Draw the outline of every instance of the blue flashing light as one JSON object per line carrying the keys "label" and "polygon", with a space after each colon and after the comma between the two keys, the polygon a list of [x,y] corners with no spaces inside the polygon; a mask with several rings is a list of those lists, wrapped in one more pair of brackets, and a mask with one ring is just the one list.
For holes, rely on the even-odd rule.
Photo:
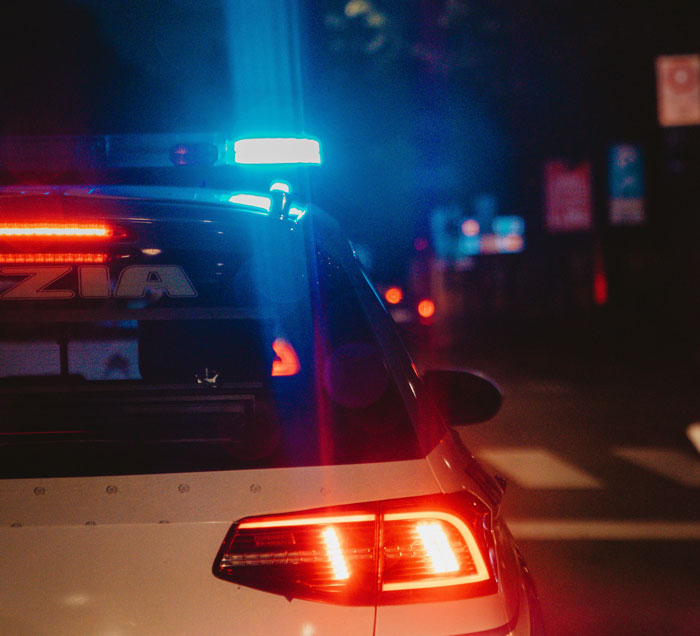
{"label": "blue flashing light", "polygon": [[288,214],[291,219],[297,221],[303,217],[307,212],[306,208],[304,208],[292,205],[289,209]]}
{"label": "blue flashing light", "polygon": [[270,191],[273,192],[277,191],[282,192],[288,194],[291,192],[291,188],[290,184],[284,181],[274,181],[270,186]]}
{"label": "blue flashing light", "polygon": [[234,148],[235,162],[239,164],[306,164],[321,165],[320,143],[316,139],[304,138],[251,138],[249,139],[241,139],[234,142]]}
{"label": "blue flashing light", "polygon": [[229,198],[229,202],[257,209],[269,213],[272,205],[272,199],[268,196],[245,193],[239,193],[233,195]]}

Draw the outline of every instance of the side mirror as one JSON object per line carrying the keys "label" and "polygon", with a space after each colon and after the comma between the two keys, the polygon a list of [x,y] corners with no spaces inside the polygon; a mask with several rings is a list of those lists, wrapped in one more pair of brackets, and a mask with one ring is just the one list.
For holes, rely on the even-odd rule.
{"label": "side mirror", "polygon": [[436,403],[441,412],[447,419],[450,425],[463,425],[484,422],[495,416],[499,410],[502,403],[502,395],[498,387],[489,379],[474,372],[457,370],[429,370],[423,376],[424,382],[428,391]]}

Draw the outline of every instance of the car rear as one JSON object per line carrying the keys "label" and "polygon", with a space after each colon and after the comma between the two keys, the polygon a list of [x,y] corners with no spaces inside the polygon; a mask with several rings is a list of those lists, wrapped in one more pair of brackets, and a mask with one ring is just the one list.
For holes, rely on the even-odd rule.
{"label": "car rear", "polygon": [[6,188],[0,196],[0,498],[0,633],[9,636],[51,634],[150,635],[241,634],[529,634],[528,602],[519,558],[498,512],[499,491],[452,437],[430,404],[379,303],[363,280],[348,247],[322,217],[302,214],[274,219],[266,195],[152,188],[48,188]]}

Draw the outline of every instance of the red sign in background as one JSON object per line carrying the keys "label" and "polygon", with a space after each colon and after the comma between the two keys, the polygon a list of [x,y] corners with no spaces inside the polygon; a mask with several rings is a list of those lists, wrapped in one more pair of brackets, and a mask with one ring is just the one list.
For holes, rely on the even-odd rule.
{"label": "red sign in background", "polygon": [[659,121],[662,126],[679,126],[700,124],[700,55],[659,56],[656,61],[658,114]]}
{"label": "red sign in background", "polygon": [[550,161],[545,164],[544,172],[545,190],[545,227],[552,232],[583,231],[592,229],[593,221],[591,166],[589,162],[583,162],[571,168],[564,161]]}

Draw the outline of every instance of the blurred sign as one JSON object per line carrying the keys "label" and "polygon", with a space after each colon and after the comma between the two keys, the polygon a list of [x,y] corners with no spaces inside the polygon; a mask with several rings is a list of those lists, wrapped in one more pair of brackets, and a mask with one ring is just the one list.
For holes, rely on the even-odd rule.
{"label": "blurred sign", "polygon": [[608,157],[609,199],[609,211],[611,225],[636,225],[645,222],[645,205],[644,198],[645,192],[643,154],[640,146],[629,144],[617,144],[610,147]]}
{"label": "blurred sign", "polygon": [[481,227],[489,227],[497,212],[497,200],[495,196],[486,192],[475,197],[474,202],[474,212],[475,220],[479,223]]}
{"label": "blurred sign", "polygon": [[700,124],[700,55],[687,55],[661,56],[656,59],[658,115],[659,123],[663,126],[680,126]]}
{"label": "blurred sign", "polygon": [[462,208],[456,204],[449,206],[442,206],[432,210],[429,218],[431,235],[434,250],[437,257],[449,261],[453,261],[459,257],[459,240],[462,235],[461,230],[461,226],[464,214]]}
{"label": "blurred sign", "polygon": [[501,236],[510,235],[523,235],[525,231],[525,222],[522,217],[514,215],[508,215],[504,216],[499,216],[494,218],[492,225],[494,233]]}
{"label": "blurred sign", "polygon": [[545,186],[545,226],[551,232],[561,232],[587,230],[592,228],[593,221],[592,200],[591,167],[589,162],[583,162],[570,169],[564,161],[550,161],[545,164],[544,172]]}

